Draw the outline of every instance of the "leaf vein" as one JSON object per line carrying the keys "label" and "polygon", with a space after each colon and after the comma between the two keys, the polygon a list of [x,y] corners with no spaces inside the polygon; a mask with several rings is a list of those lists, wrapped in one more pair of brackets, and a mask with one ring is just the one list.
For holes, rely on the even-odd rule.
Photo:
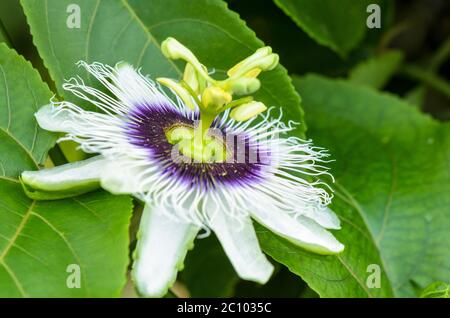
{"label": "leaf vein", "polygon": [[10,131],[6,130],[2,127],[0,127],[0,131],[2,131],[9,137],[18,145],[23,149],[32,161],[36,168],[39,168],[39,164],[38,164],[30,151],[26,148],[24,144],[19,141],[16,137],[12,135]]}
{"label": "leaf vein", "polygon": [[6,131],[9,131],[11,124],[12,119],[11,112],[11,106],[10,102],[9,89],[7,81],[5,71],[4,73],[4,69],[0,64],[0,71],[2,72],[2,76],[4,81],[5,91],[5,96],[7,105],[8,115],[8,119]]}
{"label": "leaf vein", "polygon": [[28,209],[23,216],[23,217],[16,230],[16,231],[10,239],[8,243],[5,247],[0,255],[0,262],[3,262],[4,259],[11,248],[13,244],[14,244],[27,222],[31,214],[32,210],[35,205],[36,201],[33,201],[30,205]]}
{"label": "leaf vein", "polygon": [[[160,49],[161,49],[160,44],[150,32],[143,22],[142,21],[137,15],[135,11],[133,9],[129,4],[127,0],[121,0],[122,3],[129,12],[133,19],[136,20],[139,25],[147,36],[149,40],[153,42]],[[176,72],[180,75],[182,75],[181,71],[175,64],[171,59],[167,59],[167,60],[172,66]]]}
{"label": "leaf vein", "polygon": [[4,261],[0,261],[0,263],[5,269],[7,273],[8,273],[15,284],[17,288],[20,293],[24,298],[28,297],[24,290],[22,285],[20,283],[15,274],[12,270]]}
{"label": "leaf vein", "polygon": [[89,63],[89,55],[90,43],[92,32],[93,25],[96,17],[101,0],[97,0],[91,17],[89,23],[87,32],[86,37],[86,44],[85,53],[86,63]]}

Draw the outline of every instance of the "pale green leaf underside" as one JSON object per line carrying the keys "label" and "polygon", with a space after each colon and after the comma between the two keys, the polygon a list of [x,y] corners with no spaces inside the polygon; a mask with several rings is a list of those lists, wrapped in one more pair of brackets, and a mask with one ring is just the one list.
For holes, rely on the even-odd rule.
{"label": "pale green leaf underside", "polygon": [[[388,273],[395,296],[414,296],[416,286],[423,288],[434,281],[446,281],[450,276],[450,251],[448,243],[450,239],[450,196],[450,125],[438,123],[397,98],[346,82],[329,80],[316,76],[310,76],[294,81],[303,98],[308,117],[310,135],[318,145],[328,148],[333,157],[332,171],[336,179],[334,203],[332,207],[344,221],[343,230],[335,234],[346,246],[346,250],[339,258],[346,259],[349,267],[354,268],[360,266],[360,273],[367,277],[362,271],[369,261],[380,266]],[[315,273],[323,269],[336,270],[336,266],[328,266],[326,262],[318,262]],[[304,278],[315,282],[318,278],[304,272]],[[381,260],[374,258],[379,251]],[[353,295],[350,289],[345,295]],[[313,257],[306,257],[310,263]],[[327,293],[321,289],[318,293]]]}
{"label": "pale green leaf underside", "polygon": [[[263,44],[235,13],[229,10],[222,0],[202,0],[190,1],[168,0],[82,0],[77,2],[81,9],[81,27],[72,29],[65,26],[68,15],[65,8],[74,1],[68,0],[21,0],[33,35],[33,39],[45,63],[57,85],[60,94],[68,99],[74,98],[61,89],[62,81],[82,72],[74,66],[77,61],[98,62],[113,65],[120,61],[126,61],[137,67],[142,67],[142,72],[153,77],[170,77],[179,78],[183,70],[183,65],[165,58],[160,49],[160,43],[169,36],[174,37],[191,49],[203,63],[220,75],[227,69],[251,53]],[[300,105],[300,99],[293,87],[285,69],[279,65],[275,70],[261,75],[262,86],[256,97],[268,106],[284,107],[285,117],[302,123],[303,115]],[[88,75],[80,74],[91,85],[96,85]],[[299,132],[304,132],[306,126],[301,124]]]}
{"label": "pale green leaf underside", "polygon": [[[123,197],[115,197],[104,192],[97,192],[67,200],[43,202],[32,201],[26,197],[18,180],[19,173],[24,170],[35,170],[44,160],[49,149],[57,137],[37,127],[33,114],[39,106],[47,103],[52,94],[29,63],[4,45],[0,43],[0,297],[49,297],[118,296],[125,281],[125,273],[128,260],[128,234],[127,227],[131,211],[131,199]],[[81,269],[81,288],[68,289],[66,282],[69,275],[66,270],[70,264],[78,264]]]}
{"label": "pale green leaf underside", "polygon": [[356,46],[362,40],[367,28],[366,23],[366,19],[369,14],[365,12],[367,7],[370,3],[375,3],[378,1],[360,0],[341,0],[337,1],[333,0],[274,0],[277,5],[288,15],[290,16],[297,25],[303,29],[306,33],[320,44],[326,46],[343,55],[347,53]]}

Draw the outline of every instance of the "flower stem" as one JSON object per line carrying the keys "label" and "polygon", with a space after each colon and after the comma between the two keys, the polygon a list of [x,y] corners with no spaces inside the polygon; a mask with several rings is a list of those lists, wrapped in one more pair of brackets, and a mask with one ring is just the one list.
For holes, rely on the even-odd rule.
{"label": "flower stem", "polygon": [[440,92],[449,98],[450,98],[450,84],[444,79],[437,75],[436,75],[429,71],[424,70],[416,66],[412,65],[406,65],[401,69],[402,73],[414,79],[418,80]]}

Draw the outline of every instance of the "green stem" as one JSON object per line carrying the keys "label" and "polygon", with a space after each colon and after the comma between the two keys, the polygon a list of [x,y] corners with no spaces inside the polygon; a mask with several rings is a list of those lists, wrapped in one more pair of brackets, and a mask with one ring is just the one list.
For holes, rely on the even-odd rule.
{"label": "green stem", "polygon": [[447,60],[450,54],[450,37],[448,37],[446,41],[442,44],[431,59],[429,66],[430,71],[434,72],[438,70],[443,63]]}
{"label": "green stem", "polygon": [[427,85],[440,92],[446,96],[450,99],[450,84],[446,80],[435,74],[431,72],[418,67],[413,65],[405,65],[401,70],[401,72],[409,77],[417,80]]}
{"label": "green stem", "polygon": [[193,98],[195,102],[196,102],[200,109],[204,109],[203,105],[199,99],[197,95],[189,85],[183,80],[181,80],[180,83],[189,93]]}

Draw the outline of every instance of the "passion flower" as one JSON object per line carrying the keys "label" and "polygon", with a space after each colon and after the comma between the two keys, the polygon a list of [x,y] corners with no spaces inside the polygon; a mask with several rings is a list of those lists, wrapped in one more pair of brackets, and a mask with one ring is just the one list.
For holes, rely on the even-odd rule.
{"label": "passion flower", "polygon": [[140,293],[145,296],[155,297],[164,295],[175,280],[177,271],[182,268],[184,257],[201,230],[212,231],[216,234],[233,266],[241,278],[265,284],[270,277],[274,268],[261,251],[252,223],[252,218],[275,233],[304,248],[320,254],[340,253],[344,248],[327,229],[340,229],[339,218],[327,207],[331,198],[323,181],[310,181],[316,176],[329,173],[322,165],[327,155],[325,151],[313,146],[311,142],[287,135],[294,127],[293,123],[284,124],[281,115],[273,119],[265,105],[249,96],[234,98],[240,95],[250,95],[259,89],[261,84],[257,78],[262,71],[270,71],[278,64],[278,56],[268,47],[262,48],[230,69],[225,80],[215,80],[191,51],[173,38],[168,38],[162,45],[163,52],[168,58],[185,60],[186,66],[182,81],[159,77],[156,82],[145,76],[128,64],[120,63],[113,67],[99,63],[78,62],[105,87],[108,93],[88,86],[79,78],[70,79],[62,87],[97,107],[101,112],[89,111],[67,101],[53,101],[35,114],[39,125],[46,130],[67,133],[62,139],[76,141],[85,152],[99,155],[88,160],[39,171],[26,171],[20,178],[28,195],[36,199],[55,199],[78,194],[100,186],[115,194],[131,194],[145,203],[134,256],[133,277]]}

